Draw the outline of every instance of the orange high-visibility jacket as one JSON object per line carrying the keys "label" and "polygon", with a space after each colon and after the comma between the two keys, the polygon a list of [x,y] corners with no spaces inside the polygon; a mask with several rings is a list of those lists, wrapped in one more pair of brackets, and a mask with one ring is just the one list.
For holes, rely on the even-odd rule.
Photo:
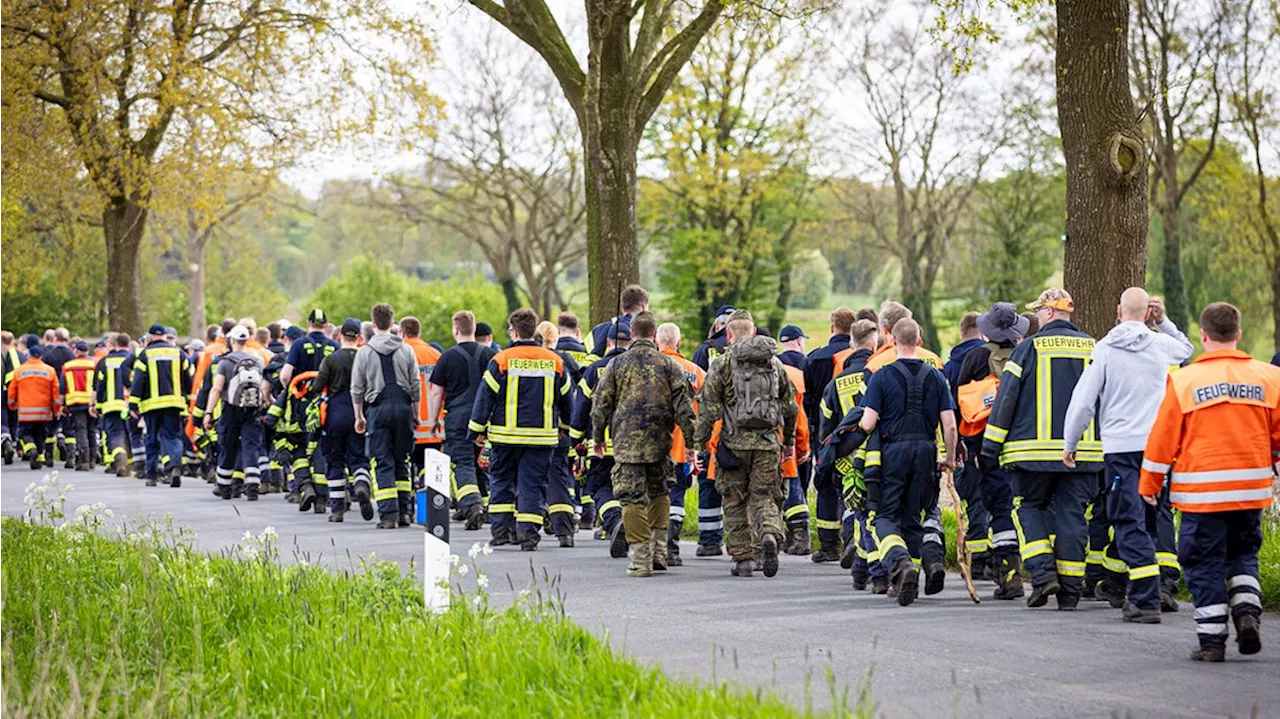
{"label": "orange high-visibility jacket", "polygon": [[416,358],[421,388],[418,414],[421,421],[415,430],[414,435],[416,444],[438,444],[443,442],[444,438],[443,424],[434,431],[429,431],[427,426],[428,416],[428,383],[435,366],[440,359],[441,353],[421,339],[417,337],[406,339],[405,343],[413,350]]}
{"label": "orange high-visibility jacket", "polygon": [[[803,371],[789,365],[783,365],[795,390],[795,399],[799,409],[796,419],[796,440],[795,451],[790,459],[782,462],[781,471],[783,479],[791,479],[799,476],[797,459],[800,455],[809,453],[809,425],[804,407],[804,380]],[[781,441],[782,436],[780,428],[779,435]]]}
{"label": "orange high-visibility jacket", "polygon": [[1144,452],[1139,491],[1148,497],[1160,493],[1165,476],[1169,475],[1171,504],[1182,511],[1200,513],[1267,508],[1271,503],[1272,464],[1280,457],[1280,369],[1256,360],[1239,350],[1222,350],[1204,353],[1192,364],[1168,376],[1165,396]]}
{"label": "orange high-visibility jacket", "polygon": [[[705,371],[696,364],[680,355],[677,351],[663,348],[662,353],[674,359],[682,368],[690,384],[693,398],[693,406],[696,418],[698,406],[696,399],[697,395],[700,391],[705,380]],[[677,465],[685,463],[686,444],[681,430],[678,426],[674,428],[672,439],[672,446],[670,456]]]}
{"label": "orange high-visibility jacket", "polygon": [[64,399],[67,406],[87,406],[92,404],[94,396],[93,377],[96,362],[87,358],[75,358],[66,362],[62,367]]}
{"label": "orange high-visibility jacket", "polygon": [[20,365],[9,385],[8,394],[8,406],[18,411],[18,422],[51,422],[61,407],[61,399],[58,380],[55,370],[38,358],[32,357]]}

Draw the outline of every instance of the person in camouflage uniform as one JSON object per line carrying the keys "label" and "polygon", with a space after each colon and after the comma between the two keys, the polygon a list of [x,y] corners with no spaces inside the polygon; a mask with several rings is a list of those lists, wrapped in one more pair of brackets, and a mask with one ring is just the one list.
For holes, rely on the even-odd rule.
{"label": "person in camouflage uniform", "polygon": [[755,560],[763,555],[762,568],[766,576],[773,577],[778,567],[777,550],[783,537],[783,523],[780,511],[783,489],[779,465],[795,453],[795,425],[798,412],[794,388],[782,364],[776,357],[776,344],[769,336],[757,336],[751,313],[739,309],[731,316],[728,328],[729,345],[725,353],[710,365],[700,396],[694,448],[707,447],[715,423],[726,417],[737,401],[732,372],[776,371],[777,406],[781,430],[777,427],[746,429],[724,422],[716,451],[716,486],[724,497],[725,542],[734,563],[732,573],[737,576],[751,577]]}
{"label": "person in camouflage uniform", "polygon": [[[678,426],[686,436],[693,436],[694,418],[690,389],[683,369],[676,361],[660,352],[655,343],[657,324],[652,314],[645,311],[636,316],[631,325],[633,340],[629,350],[615,359],[605,370],[595,390],[591,419],[598,456],[603,456],[606,427],[611,430],[615,464],[611,478],[614,497],[622,504],[622,523],[631,556],[627,576],[649,577],[654,569],[666,570],[665,553],[668,539],[669,489],[676,479],[670,456],[673,429]],[[693,461],[694,450],[688,449],[686,461]]]}

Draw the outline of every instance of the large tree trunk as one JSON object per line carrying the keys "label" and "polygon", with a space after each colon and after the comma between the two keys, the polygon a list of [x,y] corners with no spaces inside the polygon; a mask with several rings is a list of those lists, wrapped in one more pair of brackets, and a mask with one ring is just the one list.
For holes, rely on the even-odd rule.
{"label": "large tree trunk", "polygon": [[1075,324],[1090,335],[1101,336],[1114,324],[1114,307],[1124,289],[1144,284],[1148,225],[1146,154],[1143,134],[1138,124],[1129,82],[1128,61],[1129,3],[1125,0],[1058,0],[1056,65],[1059,120],[1066,165],[1067,192],[1066,243],[1064,266],[1065,286],[1076,302]]}
{"label": "large tree trunk", "polygon": [[205,264],[205,244],[197,235],[188,239],[189,279],[189,307],[190,337],[204,339],[204,331],[207,323],[206,312],[206,282],[207,274]]}
{"label": "large tree trunk", "polygon": [[[921,328],[921,339],[925,347],[936,352],[941,350],[934,320],[931,293],[932,288],[919,274],[922,270],[903,266],[904,271],[902,284],[903,290],[902,303],[912,310],[912,316]],[[919,257],[916,262],[924,262]]]}
{"label": "large tree trunk", "polygon": [[107,279],[107,295],[110,329],[139,335],[142,330],[140,284],[140,250],[145,231],[148,210],[137,202],[127,199],[119,199],[111,202],[103,211],[103,227],[106,244],[108,268]]}

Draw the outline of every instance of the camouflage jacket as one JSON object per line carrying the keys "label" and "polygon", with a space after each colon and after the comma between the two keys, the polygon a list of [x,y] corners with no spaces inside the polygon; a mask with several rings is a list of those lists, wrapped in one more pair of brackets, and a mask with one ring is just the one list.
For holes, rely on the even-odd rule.
{"label": "camouflage jacket", "polygon": [[692,436],[694,420],[690,388],[683,369],[676,361],[660,352],[651,340],[637,339],[626,352],[619,355],[605,369],[594,391],[591,415],[594,441],[603,444],[606,426],[610,430],[615,461],[627,463],[647,463],[661,461],[669,455],[672,442],[672,432],[678,426],[686,436]]}
{"label": "camouflage jacket", "polygon": [[[766,352],[778,374],[779,400],[783,416],[781,444],[789,448],[795,445],[795,424],[799,409],[795,399],[795,391],[783,365],[774,355],[776,344],[769,337],[757,336],[731,344],[724,354],[716,358],[710,365],[699,398],[699,410],[694,447],[701,450],[710,439],[714,425],[723,418],[725,406],[735,401],[728,363],[731,357],[755,355],[752,359],[761,359]],[[732,435],[722,433],[719,440],[728,448],[746,450],[770,450],[779,448],[779,433],[775,430],[745,430]]]}

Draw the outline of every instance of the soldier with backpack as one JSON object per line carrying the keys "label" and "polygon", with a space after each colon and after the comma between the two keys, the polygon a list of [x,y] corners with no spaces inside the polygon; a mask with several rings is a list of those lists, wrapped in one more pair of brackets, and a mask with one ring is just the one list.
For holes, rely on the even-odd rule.
{"label": "soldier with backpack", "polygon": [[[1016,344],[1022,340],[1029,325],[1027,318],[1019,315],[1012,303],[998,302],[977,319],[977,327],[987,342],[969,350],[961,361],[953,389],[959,412],[959,434],[966,450],[966,461],[955,481],[957,492],[968,507],[968,547],[982,547],[982,542],[990,542],[988,565],[997,583],[994,599],[1011,600],[1024,596],[1018,539],[1012,517],[1013,499],[1009,476],[995,459],[980,457],[983,434],[997,394],[1001,376]],[[975,563],[982,553],[974,552]],[[980,576],[975,564],[974,577]]]}
{"label": "soldier with backpack", "polygon": [[731,315],[726,330],[729,343],[725,353],[710,364],[702,391],[694,447],[707,448],[716,421],[724,420],[716,450],[717,488],[723,497],[727,548],[734,562],[731,574],[741,577],[752,577],[754,561],[761,557],[764,576],[773,577],[778,569],[778,550],[784,535],[780,507],[782,496],[781,462],[795,456],[797,406],[794,389],[785,369],[775,355],[776,345],[770,337],[757,335],[751,313],[739,309]]}
{"label": "soldier with backpack", "polygon": [[221,401],[221,414],[218,422],[219,452],[215,494],[226,500],[233,497],[233,474],[238,470],[244,472],[246,499],[257,502],[260,479],[260,466],[265,456],[263,414],[267,407],[268,387],[264,377],[264,363],[259,355],[246,350],[250,335],[247,328],[239,324],[226,335],[233,350],[219,359],[208,399],[204,423],[206,429],[213,428],[213,416]]}

